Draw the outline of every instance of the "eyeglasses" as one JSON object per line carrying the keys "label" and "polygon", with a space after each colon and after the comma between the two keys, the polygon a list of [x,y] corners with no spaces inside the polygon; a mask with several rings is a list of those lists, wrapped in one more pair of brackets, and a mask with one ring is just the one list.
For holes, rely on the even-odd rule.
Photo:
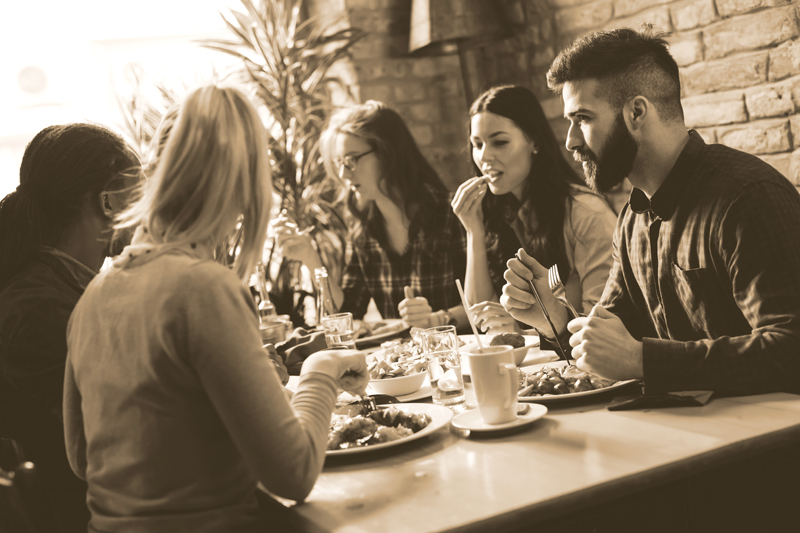
{"label": "eyeglasses", "polygon": [[339,177],[342,177],[343,169],[346,168],[352,172],[355,172],[357,168],[359,160],[365,156],[374,152],[374,149],[372,149],[367,151],[360,154],[351,155],[347,155],[342,158],[338,158],[334,159],[334,163],[338,170]]}

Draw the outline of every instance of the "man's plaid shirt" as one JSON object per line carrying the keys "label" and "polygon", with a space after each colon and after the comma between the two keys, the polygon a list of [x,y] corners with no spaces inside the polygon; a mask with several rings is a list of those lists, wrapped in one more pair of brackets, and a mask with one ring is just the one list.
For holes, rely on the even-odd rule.
{"label": "man's plaid shirt", "polygon": [[614,240],[614,263],[600,304],[620,317],[633,337],[643,340],[644,383],[647,394],[684,390],[712,390],[729,394],[753,394],[777,391],[800,393],[800,195],[790,181],[758,158],[721,145],[706,145],[698,133],[691,131],[689,141],[662,185],[651,199],[635,188],[618,219]]}

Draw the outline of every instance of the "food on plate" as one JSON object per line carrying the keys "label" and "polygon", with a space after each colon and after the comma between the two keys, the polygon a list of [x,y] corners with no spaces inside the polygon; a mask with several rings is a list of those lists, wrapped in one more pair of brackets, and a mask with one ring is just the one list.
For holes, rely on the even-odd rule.
{"label": "food on plate", "polygon": [[493,337],[490,342],[490,346],[507,345],[513,348],[520,348],[525,346],[525,339],[521,334],[517,333],[502,333]]}
{"label": "food on plate", "polygon": [[363,338],[370,337],[392,333],[399,332],[405,329],[406,325],[402,321],[398,321],[384,322],[386,321],[371,322],[357,321],[356,338]]}
{"label": "food on plate", "polygon": [[426,414],[405,413],[393,406],[368,413],[362,408],[356,415],[351,406],[347,406],[345,412],[341,414],[336,412],[332,415],[329,429],[327,450],[333,450],[346,449],[354,447],[362,447],[394,441],[418,432],[428,426],[431,422],[431,417]]}
{"label": "food on plate", "polygon": [[404,376],[416,373],[425,372],[426,368],[425,358],[417,344],[412,340],[404,342],[396,340],[383,343],[380,350],[370,355],[368,362],[368,370],[372,380]]}
{"label": "food on plate", "polygon": [[607,379],[582,370],[574,365],[559,368],[553,367],[544,367],[533,373],[528,373],[518,370],[519,387],[518,396],[523,397],[569,394],[605,388],[616,383],[616,381]]}

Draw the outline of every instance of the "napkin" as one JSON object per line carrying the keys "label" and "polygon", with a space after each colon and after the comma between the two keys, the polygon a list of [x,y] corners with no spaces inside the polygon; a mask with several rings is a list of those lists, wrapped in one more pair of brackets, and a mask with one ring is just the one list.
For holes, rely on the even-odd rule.
{"label": "napkin", "polygon": [[618,410],[649,409],[675,407],[702,406],[709,402],[714,391],[680,391],[670,393],[651,395],[625,396],[614,398],[606,409],[613,411]]}
{"label": "napkin", "polygon": [[310,332],[302,328],[296,328],[284,342],[278,343],[275,347],[277,351],[281,356],[285,365],[288,370],[289,375],[299,375],[301,367],[306,358],[312,354],[327,348],[324,331],[314,331]]}

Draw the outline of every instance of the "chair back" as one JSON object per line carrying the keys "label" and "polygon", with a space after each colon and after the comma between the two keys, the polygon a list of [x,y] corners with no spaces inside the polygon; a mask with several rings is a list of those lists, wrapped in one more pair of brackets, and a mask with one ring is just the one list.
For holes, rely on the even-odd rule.
{"label": "chair back", "polygon": [[[24,454],[19,444],[11,439],[0,438],[0,531],[11,533],[51,533],[60,531],[53,508],[42,481],[33,463],[24,460]],[[9,468],[9,464],[16,465]]]}

